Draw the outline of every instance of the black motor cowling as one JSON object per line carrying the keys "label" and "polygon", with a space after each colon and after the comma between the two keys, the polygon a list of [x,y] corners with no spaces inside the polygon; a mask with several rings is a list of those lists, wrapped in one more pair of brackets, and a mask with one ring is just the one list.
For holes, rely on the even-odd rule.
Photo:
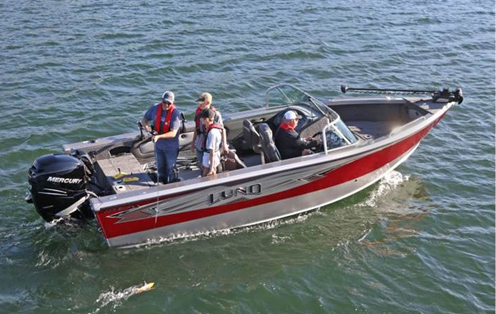
{"label": "black motor cowling", "polygon": [[78,218],[94,216],[87,202],[90,185],[90,179],[92,172],[92,165],[89,157],[85,152],[77,151],[70,155],[57,155],[51,154],[42,156],[35,160],[29,171],[28,176],[29,187],[32,199],[38,213],[48,222],[63,216],[72,216]]}

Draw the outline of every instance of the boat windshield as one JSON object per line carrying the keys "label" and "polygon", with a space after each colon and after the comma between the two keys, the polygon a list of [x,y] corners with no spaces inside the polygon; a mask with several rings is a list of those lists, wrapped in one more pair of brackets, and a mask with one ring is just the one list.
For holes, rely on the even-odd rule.
{"label": "boat windshield", "polygon": [[340,118],[338,118],[326,126],[323,131],[324,139],[325,137],[324,145],[326,153],[329,150],[349,145],[356,143],[358,140],[354,135],[343,122]]}
{"label": "boat windshield", "polygon": [[276,107],[287,106],[302,104],[312,107],[324,115],[329,117],[331,121],[336,120],[339,116],[335,112],[316,98],[296,87],[288,84],[279,84],[268,89],[266,93],[266,107],[267,109]]}
{"label": "boat windshield", "polygon": [[342,120],[338,114],[319,100],[307,93],[289,84],[281,84],[269,88],[266,93],[266,109],[284,106],[299,105],[303,104],[314,108],[323,114],[321,115],[329,117],[330,124],[326,127],[327,131],[327,140],[329,149],[345,146],[351,144],[356,143],[357,139]]}

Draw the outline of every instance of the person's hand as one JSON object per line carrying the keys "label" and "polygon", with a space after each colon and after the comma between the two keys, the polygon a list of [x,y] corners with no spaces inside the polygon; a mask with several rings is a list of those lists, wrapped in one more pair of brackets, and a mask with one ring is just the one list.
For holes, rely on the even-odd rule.
{"label": "person's hand", "polygon": [[308,137],[304,139],[307,141],[311,141],[314,139],[312,137]]}
{"label": "person's hand", "polygon": [[151,132],[152,131],[150,126],[149,126],[147,123],[144,127],[147,132]]}
{"label": "person's hand", "polygon": [[152,138],[153,142],[155,143],[160,139],[159,136],[160,135],[154,135]]}
{"label": "person's hand", "polygon": [[191,145],[191,151],[194,152],[196,151],[196,145],[194,140]]}
{"label": "person's hand", "polygon": [[230,151],[227,145],[223,145],[223,151],[224,153],[228,153]]}

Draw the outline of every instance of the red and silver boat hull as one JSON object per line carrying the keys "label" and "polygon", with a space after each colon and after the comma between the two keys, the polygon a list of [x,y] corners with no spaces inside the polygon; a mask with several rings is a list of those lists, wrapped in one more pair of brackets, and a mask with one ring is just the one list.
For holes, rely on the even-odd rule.
{"label": "red and silver boat hull", "polygon": [[313,155],[220,174],[215,177],[201,178],[187,185],[178,183],[165,187],[156,187],[140,195],[132,195],[127,198],[114,199],[110,196],[91,200],[91,204],[109,246],[127,246],[158,240],[174,239],[257,224],[305,212],[340,200],[369,186],[397,167],[411,155],[425,136],[442,118],[452,105],[448,104],[444,108],[427,118],[392,134],[387,138],[333,151],[328,154]]}

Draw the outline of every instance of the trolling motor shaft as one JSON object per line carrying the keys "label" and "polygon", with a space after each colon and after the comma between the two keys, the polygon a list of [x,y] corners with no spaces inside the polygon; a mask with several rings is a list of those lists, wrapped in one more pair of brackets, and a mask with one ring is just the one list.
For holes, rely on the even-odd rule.
{"label": "trolling motor shaft", "polygon": [[455,91],[451,91],[447,88],[440,90],[428,90],[406,89],[390,89],[368,88],[357,88],[349,87],[343,84],[342,84],[340,88],[343,93],[346,93],[348,91],[352,91],[362,93],[367,93],[390,94],[430,94],[434,102],[450,102],[454,101],[460,104],[463,102],[463,96],[462,89],[458,87]]}

